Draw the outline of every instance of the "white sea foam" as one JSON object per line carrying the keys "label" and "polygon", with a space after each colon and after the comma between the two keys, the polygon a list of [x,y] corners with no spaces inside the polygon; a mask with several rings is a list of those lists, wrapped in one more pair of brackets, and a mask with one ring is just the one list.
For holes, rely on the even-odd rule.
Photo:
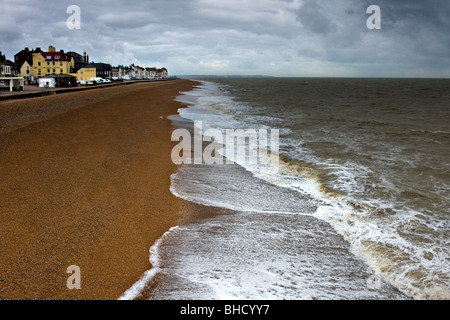
{"label": "white sea foam", "polygon": [[[314,217],[329,224],[350,244],[352,252],[363,259],[375,274],[410,296],[419,299],[450,299],[448,252],[449,245],[448,238],[444,236],[448,229],[447,220],[435,219],[398,200],[398,187],[390,176],[380,169],[391,164],[393,160],[405,163],[405,167],[413,167],[419,155],[414,159],[405,155],[403,148],[391,148],[382,142],[377,146],[388,152],[375,154],[376,158],[369,155],[366,161],[374,161],[380,165],[378,169],[348,158],[346,162],[337,162],[332,155],[328,158],[321,158],[307,147],[306,141],[320,143],[331,134],[337,135],[330,147],[342,148],[339,139],[352,143],[351,135],[325,129],[321,132],[305,131],[305,137],[299,136],[290,128],[283,128],[280,119],[261,114],[249,116],[250,106],[237,101],[213,82],[204,82],[199,89],[179,97],[181,101],[191,104],[190,108],[180,110],[180,116],[195,121],[201,120],[205,128],[217,128],[221,129],[257,127],[269,129],[276,124],[281,130],[281,153],[289,156],[280,160],[277,174],[270,170],[270,157],[261,156],[262,162],[256,166],[241,162],[238,166],[217,166],[183,167],[172,176],[171,191],[181,198],[206,205],[226,208],[249,214],[257,219],[263,216],[271,223],[288,216]],[[330,292],[324,292],[315,279],[302,280],[292,267],[314,270],[313,264],[298,264],[289,260],[292,252],[280,256],[283,266],[269,263],[260,269],[253,269],[241,258],[226,254],[222,260],[211,260],[213,264],[224,263],[223,268],[213,269],[209,272],[200,266],[203,262],[186,256],[187,252],[180,252],[173,248],[184,259],[192,259],[185,278],[213,289],[215,298],[296,298],[301,290],[309,297],[340,297],[345,291],[352,292],[351,286],[342,286],[343,292],[338,293],[329,286]],[[185,235],[199,232],[205,228],[226,228],[228,222],[214,220],[205,224],[182,227],[190,230]],[[290,291],[265,282],[264,277],[270,278],[273,274],[282,287],[284,275],[295,282],[294,289]],[[243,239],[259,232],[263,226],[247,224],[246,233],[235,234],[236,238]],[[437,179],[435,195],[445,193],[446,185]],[[284,226],[284,232],[295,233],[296,228],[291,221]],[[313,236],[321,240],[321,229],[312,227]],[[203,259],[210,259],[211,251],[197,252]],[[250,240],[244,250],[259,250],[257,246],[253,247]],[[363,290],[355,293],[356,298],[367,296],[367,292]],[[364,144],[348,146],[355,149],[372,147]],[[232,269],[241,264],[249,269],[239,271]],[[205,293],[201,288],[199,296],[205,298]],[[266,252],[261,256],[267,259],[271,255]],[[269,239],[274,235],[269,232],[264,234]],[[296,237],[304,236],[304,229],[300,232]],[[246,275],[245,279],[238,276],[239,272]],[[305,256],[296,256],[304,262]],[[168,237],[168,242],[173,241],[175,237]],[[223,242],[217,250],[225,248]],[[384,197],[373,197],[374,193]],[[326,262],[314,261],[318,264]]]}
{"label": "white sea foam", "polygon": [[157,273],[161,271],[161,263],[160,259],[159,250],[162,241],[174,232],[180,227],[176,226],[171,228],[160,238],[152,245],[149,251],[149,260],[152,266],[152,268],[146,271],[140,279],[136,282],[125,292],[117,300],[133,300],[141,296],[142,293],[146,287],[151,281]]}
{"label": "white sea foam", "polygon": [[366,281],[369,276],[363,263],[349,252],[344,241],[327,225],[310,216],[236,212],[232,214],[220,215],[200,222],[182,226],[175,235],[166,238],[161,248],[166,266],[161,270],[161,275],[168,281],[162,281],[153,299],[237,299],[241,300],[256,299],[375,299],[384,298],[399,299],[406,298],[384,283],[375,289],[369,289]]}

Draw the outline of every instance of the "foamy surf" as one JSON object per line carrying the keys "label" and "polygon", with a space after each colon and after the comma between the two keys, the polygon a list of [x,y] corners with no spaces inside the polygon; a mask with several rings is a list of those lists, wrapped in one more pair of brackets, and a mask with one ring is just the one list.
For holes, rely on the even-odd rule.
{"label": "foamy surf", "polygon": [[[298,94],[298,102],[295,108],[285,108],[294,98],[297,93],[296,80],[277,80],[284,85],[278,89],[285,94],[281,96],[273,87],[273,80],[220,80],[214,82],[204,82],[197,94],[207,96],[206,100],[196,102],[182,112],[184,117],[194,120],[203,120],[205,125],[217,128],[276,127],[281,128],[280,146],[282,155],[278,174],[265,173],[261,166],[253,166],[246,163],[239,163],[254,176],[277,186],[297,191],[304,198],[310,199],[318,208],[314,216],[328,223],[348,241],[354,253],[363,259],[378,275],[410,296],[419,299],[450,299],[448,253],[448,221],[443,208],[449,207],[445,197],[448,192],[448,172],[442,146],[449,139],[444,133],[447,126],[441,119],[447,105],[440,100],[434,100],[433,112],[442,114],[439,118],[423,120],[425,115],[420,109],[415,113],[411,105],[399,106],[407,101],[400,94],[398,99],[389,92],[390,97],[389,104],[397,103],[398,108],[394,115],[382,100],[377,108],[363,106],[364,102],[342,104],[341,91],[333,92],[333,86],[348,85],[338,80],[316,80],[308,83],[308,88]],[[313,103],[304,103],[303,99],[310,93],[316,82],[319,90],[332,92],[329,100],[315,102],[317,96],[307,96]],[[376,85],[377,80],[358,80],[365,91],[365,82],[371,81]],[[424,179],[414,182],[414,175],[422,175]],[[411,86],[420,86],[420,82],[410,82]],[[412,138],[404,133],[414,131]],[[425,127],[429,122],[433,125],[432,129]],[[355,90],[360,90],[355,79]],[[296,89],[287,89],[291,83]],[[400,111],[402,107],[405,111],[405,117]],[[210,110],[200,117],[205,109]],[[258,82],[267,86],[257,86]]]}
{"label": "foamy surf", "polygon": [[178,226],[171,228],[160,238],[152,245],[149,251],[149,260],[152,266],[152,268],[146,271],[140,279],[136,282],[125,292],[117,300],[133,300],[140,297],[145,289],[153,279],[157,273],[161,271],[161,263],[160,256],[159,252],[161,243],[169,236],[179,228]]}
{"label": "foamy surf", "polygon": [[[159,297],[174,298],[185,295],[203,298],[231,297],[246,298],[345,298],[345,290],[348,298],[401,299],[406,297],[391,288],[396,288],[408,296],[418,299],[450,299],[448,217],[448,159],[442,151],[448,137],[444,121],[447,105],[428,105],[439,118],[423,120],[427,115],[410,105],[401,105],[408,101],[392,92],[377,96],[376,105],[364,100],[355,101],[341,95],[347,85],[338,79],[317,79],[299,87],[296,79],[266,80],[221,79],[214,82],[205,82],[194,92],[182,94],[178,99],[188,101],[191,107],[180,110],[180,116],[193,121],[202,121],[204,129],[253,128],[280,128],[280,159],[277,173],[270,169],[270,159],[260,155],[264,163],[257,166],[238,161],[234,166],[183,166],[172,177],[171,191],[178,197],[201,204],[233,210],[237,213],[184,227],[162,244],[165,259],[174,265],[160,273],[179,278],[182,288],[169,294],[159,291]],[[295,237],[311,236],[317,245],[332,235],[345,240],[340,249],[364,262],[350,277],[335,275],[335,281],[339,284],[339,276],[350,281],[339,290],[333,285],[323,287],[313,279],[301,280],[296,270],[320,270],[317,265],[326,263],[328,255],[319,255],[315,264],[300,264],[302,247],[293,252],[288,249],[279,251],[281,261],[290,261],[274,273],[266,269],[243,273],[250,277],[258,271],[272,275],[282,283],[284,274],[295,280],[291,290],[281,290],[275,282],[259,288],[255,279],[243,279],[230,271],[241,265],[249,267],[250,261],[234,256],[231,249],[218,236],[223,231],[223,236],[232,235],[238,239],[257,237],[260,245],[280,232]],[[178,240],[178,236],[198,244],[205,239],[216,246],[214,251],[193,251]],[[201,260],[192,259],[190,253],[225,265],[212,273],[201,267]],[[354,80],[355,97],[369,87],[376,87],[380,80]],[[241,252],[263,250],[251,241],[243,240],[246,244],[240,247]],[[369,284],[369,279],[377,279],[386,284],[381,291]],[[192,262],[187,270],[179,270],[178,260]],[[311,228],[306,232],[298,221],[315,221],[307,225]],[[312,93],[321,91],[327,99],[322,101]],[[240,223],[246,226],[245,233],[238,232]],[[264,252],[263,257],[275,257],[274,253]],[[390,104],[396,104],[396,113],[391,112]],[[224,259],[216,260],[215,254],[222,254]],[[274,229],[266,229],[267,224],[278,226]],[[360,289],[353,292],[354,280]],[[411,86],[420,86],[420,82],[410,82]],[[322,239],[322,230],[327,230],[327,236]],[[393,82],[387,87],[395,87],[397,83]],[[434,128],[425,127],[430,122]],[[262,229],[264,237],[258,238]],[[312,248],[310,254],[317,254]]]}

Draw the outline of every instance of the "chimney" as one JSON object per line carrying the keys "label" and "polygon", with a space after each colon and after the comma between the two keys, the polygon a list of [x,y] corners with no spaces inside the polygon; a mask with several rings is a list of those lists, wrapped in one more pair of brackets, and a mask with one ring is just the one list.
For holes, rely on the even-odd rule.
{"label": "chimney", "polygon": [[56,52],[56,51],[55,47],[51,46],[49,46],[48,52]]}

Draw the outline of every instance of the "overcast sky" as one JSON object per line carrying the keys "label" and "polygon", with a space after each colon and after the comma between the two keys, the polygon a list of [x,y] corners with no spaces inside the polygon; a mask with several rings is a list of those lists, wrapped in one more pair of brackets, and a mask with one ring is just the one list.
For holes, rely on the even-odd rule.
{"label": "overcast sky", "polygon": [[[450,1],[446,0],[145,0],[124,1],[112,0],[0,0],[0,51],[13,61],[14,54],[26,47],[47,49],[50,44],[58,50],[87,52],[95,62],[128,65],[134,63],[144,67],[167,67],[171,75],[210,74],[226,75],[230,74],[290,76],[450,77]],[[381,30],[369,30],[365,23],[372,14],[365,13],[370,4],[381,8]],[[81,11],[81,29],[68,29],[66,21],[72,15],[67,13],[69,5],[77,5]]]}

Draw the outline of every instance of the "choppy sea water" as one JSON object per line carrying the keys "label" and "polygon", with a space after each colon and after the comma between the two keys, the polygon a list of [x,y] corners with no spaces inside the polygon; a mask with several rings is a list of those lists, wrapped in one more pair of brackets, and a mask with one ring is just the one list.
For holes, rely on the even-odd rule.
{"label": "choppy sea water", "polygon": [[219,209],[220,214],[171,229],[152,247],[153,273],[146,280],[147,285],[156,280],[158,284],[151,295],[156,299],[450,299],[449,219],[450,189],[450,80],[390,79],[238,79],[226,78],[221,79],[203,79],[202,84],[193,91],[180,94],[179,99],[190,107],[178,110],[182,118],[202,123],[203,129],[279,129],[279,171],[267,170],[267,166],[256,165],[243,162],[231,165],[181,165],[172,178],[172,192],[183,199]]}

